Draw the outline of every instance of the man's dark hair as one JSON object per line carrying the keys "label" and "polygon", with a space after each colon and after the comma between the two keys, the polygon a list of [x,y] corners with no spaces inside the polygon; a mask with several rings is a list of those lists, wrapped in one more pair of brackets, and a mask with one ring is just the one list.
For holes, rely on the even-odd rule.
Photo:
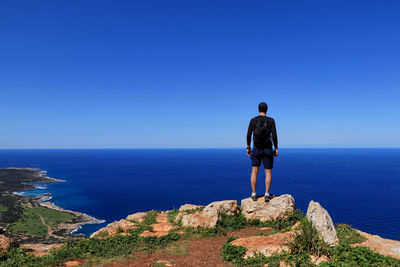
{"label": "man's dark hair", "polygon": [[266,113],[268,109],[268,105],[264,102],[261,102],[258,106],[258,108],[259,112],[263,112]]}

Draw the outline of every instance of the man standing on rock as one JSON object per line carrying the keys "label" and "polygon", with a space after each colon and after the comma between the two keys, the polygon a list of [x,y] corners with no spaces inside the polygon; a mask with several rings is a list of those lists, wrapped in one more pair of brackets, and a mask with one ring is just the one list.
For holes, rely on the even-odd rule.
{"label": "man standing on rock", "polygon": [[[251,119],[249,124],[247,136],[247,154],[251,159],[252,164],[251,181],[252,193],[251,198],[255,201],[257,200],[256,189],[258,172],[262,161],[265,169],[265,183],[266,187],[265,196],[265,201],[267,202],[275,196],[269,193],[272,177],[272,172],[274,156],[278,156],[278,142],[275,123],[274,119],[266,116],[268,105],[263,102],[258,105],[259,115]],[[251,148],[251,140],[253,134],[253,151]],[[272,145],[275,147],[273,151]]]}

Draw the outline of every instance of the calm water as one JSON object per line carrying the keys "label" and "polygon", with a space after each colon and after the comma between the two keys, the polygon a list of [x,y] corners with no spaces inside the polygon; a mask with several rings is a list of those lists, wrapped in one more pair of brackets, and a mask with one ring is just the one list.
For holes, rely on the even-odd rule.
{"label": "calm water", "polygon": [[[216,200],[233,199],[239,200],[249,196],[251,192],[249,183],[250,161],[243,150],[235,149],[172,149],[102,150],[0,150],[0,167],[32,167],[47,170],[50,177],[67,180],[64,182],[49,184],[47,189],[41,191],[53,193],[53,202],[61,207],[84,212],[95,217],[109,222],[123,218],[132,213],[152,209],[163,210],[177,208],[183,203],[206,204]],[[280,154],[275,162],[271,192],[275,194],[289,193],[294,196],[297,206],[305,213],[310,200],[318,201],[332,216],[334,223],[347,223],[358,229],[385,237],[400,240],[400,149],[281,149]],[[89,234],[103,225],[85,225],[80,232]],[[264,185],[263,176],[259,176],[258,193],[263,195]]]}

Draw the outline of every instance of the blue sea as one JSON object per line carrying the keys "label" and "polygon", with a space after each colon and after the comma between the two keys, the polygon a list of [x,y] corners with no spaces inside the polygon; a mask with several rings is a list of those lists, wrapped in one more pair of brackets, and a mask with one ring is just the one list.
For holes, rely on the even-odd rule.
{"label": "blue sea", "polygon": [[[0,150],[0,167],[31,167],[47,171],[49,177],[66,180],[66,182],[48,183],[45,188],[37,189],[35,193],[48,192],[52,193],[52,202],[64,208],[83,212],[106,221],[102,224],[85,225],[78,232],[88,235],[108,223],[123,218],[132,213],[154,209],[163,210],[178,208],[184,203],[207,204],[213,201],[231,199],[239,200],[250,196],[250,161],[243,149],[74,149],[20,150]],[[282,149],[274,164],[271,194],[291,194],[295,198],[296,206],[305,213],[310,200],[318,201],[330,214],[335,223],[347,223],[358,229],[387,238],[400,240],[400,149]],[[264,175],[261,171],[259,175],[258,194],[264,194]]]}

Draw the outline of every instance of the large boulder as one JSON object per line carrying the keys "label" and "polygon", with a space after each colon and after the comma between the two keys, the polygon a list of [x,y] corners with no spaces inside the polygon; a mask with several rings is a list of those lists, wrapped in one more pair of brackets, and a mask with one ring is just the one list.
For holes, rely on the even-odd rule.
{"label": "large boulder", "polygon": [[230,215],[237,215],[238,211],[237,200],[227,200],[221,201],[213,202],[206,206],[202,211],[198,211],[192,214],[186,214],[182,216],[182,226],[188,226],[196,228],[200,227],[207,228],[212,228],[216,225],[221,213],[224,212]]}
{"label": "large boulder", "polygon": [[294,199],[290,194],[286,194],[279,196],[275,197],[268,202],[265,202],[263,196],[256,201],[254,201],[250,198],[242,199],[241,204],[242,212],[246,219],[249,220],[257,219],[263,222],[280,217],[284,217],[287,212],[293,212],[295,208],[295,204]]}
{"label": "large boulder", "polygon": [[308,220],[312,223],[319,233],[321,238],[328,244],[333,245],[337,245],[338,241],[337,233],[332,220],[329,214],[318,202],[310,201],[307,211],[307,215]]}

